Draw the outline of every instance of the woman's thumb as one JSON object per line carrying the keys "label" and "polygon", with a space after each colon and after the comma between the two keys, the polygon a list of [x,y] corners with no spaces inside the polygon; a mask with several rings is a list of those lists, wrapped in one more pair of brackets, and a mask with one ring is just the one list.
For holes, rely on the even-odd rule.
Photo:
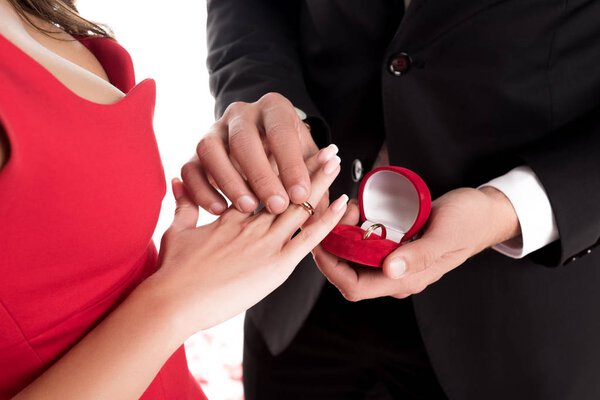
{"label": "woman's thumb", "polygon": [[173,194],[176,202],[176,207],[174,219],[171,225],[172,230],[181,231],[186,229],[195,228],[198,220],[199,212],[198,206],[192,201],[188,194],[182,181],[177,178],[171,180]]}

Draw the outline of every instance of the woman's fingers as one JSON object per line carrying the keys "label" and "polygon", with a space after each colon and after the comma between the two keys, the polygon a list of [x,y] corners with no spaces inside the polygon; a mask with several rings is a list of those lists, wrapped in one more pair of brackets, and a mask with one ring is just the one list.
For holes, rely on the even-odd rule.
{"label": "woman's fingers", "polygon": [[[327,147],[322,149],[306,161],[307,168],[313,179],[321,167],[325,174],[333,174],[339,167],[341,160],[337,155],[338,149],[336,145],[332,144]],[[327,188],[318,201],[309,202],[313,207],[317,215],[325,211],[329,205],[329,190]]]}
{"label": "woman's fingers", "polygon": [[188,194],[182,181],[176,178],[172,180],[172,189],[176,202],[176,207],[174,219],[171,225],[171,229],[175,231],[182,231],[186,229],[191,229],[195,228],[198,220],[199,212],[198,207],[190,197]]}
{"label": "woman's fingers", "polygon": [[[307,167],[313,171],[311,175],[311,193],[308,201],[311,205],[316,206],[327,192],[329,187],[340,171],[340,159],[334,154],[328,155],[329,159],[323,165],[319,159],[320,152],[307,161]],[[279,237],[283,241],[287,240],[293,233],[307,221],[310,216],[309,212],[300,205],[291,205],[286,211],[278,217],[271,228],[271,232],[275,237]]]}
{"label": "woman's fingers", "polygon": [[357,225],[360,219],[360,209],[358,205],[358,201],[356,199],[352,199],[348,202],[348,206],[346,212],[339,223],[346,225]]}
{"label": "woman's fingers", "polygon": [[348,195],[342,195],[330,205],[325,212],[317,216],[315,221],[309,226],[303,229],[291,240],[285,244],[282,251],[282,255],[289,258],[296,263],[306,256],[309,252],[319,244],[323,239],[336,225],[345,213],[347,207]]}
{"label": "woman's fingers", "polygon": [[312,156],[306,160],[306,167],[311,175],[311,179],[314,174],[319,170],[319,168],[334,159],[338,160],[337,164],[339,165],[340,161],[339,157],[336,158],[337,154],[339,150],[335,144],[330,144],[330,145],[322,149],[317,153]]}

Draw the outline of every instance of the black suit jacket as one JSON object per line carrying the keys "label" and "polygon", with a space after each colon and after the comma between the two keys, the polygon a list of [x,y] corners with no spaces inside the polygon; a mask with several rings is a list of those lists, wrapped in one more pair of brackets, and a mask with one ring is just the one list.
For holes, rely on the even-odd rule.
{"label": "black suit jacket", "polygon": [[[340,147],[343,168],[331,194],[356,193],[357,185],[352,179],[352,162],[359,159],[367,168],[372,164],[383,141],[387,141],[391,163],[411,168],[425,178],[434,198],[457,187],[477,186],[523,163],[533,168],[549,195],[561,238],[523,260],[513,260],[490,250],[476,256],[412,299],[426,348],[443,388],[451,399],[600,399],[600,249],[596,250],[600,234],[600,0],[413,0],[405,14],[401,1],[341,0],[272,1],[268,0],[214,0],[208,2],[209,71],[218,117],[232,101],[253,101],[269,91],[280,92],[310,116],[318,145],[334,142]],[[248,312],[274,353],[281,352],[293,337],[312,308],[324,280],[308,258],[281,288]],[[410,68],[399,76],[390,73],[389,62],[401,52],[410,56]]]}

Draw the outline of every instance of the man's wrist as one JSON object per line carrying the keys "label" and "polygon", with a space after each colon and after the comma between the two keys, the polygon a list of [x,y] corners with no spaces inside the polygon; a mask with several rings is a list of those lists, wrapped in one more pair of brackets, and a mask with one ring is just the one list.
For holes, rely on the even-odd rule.
{"label": "man's wrist", "polygon": [[533,170],[525,164],[513,169],[507,173],[490,181],[483,186],[493,187],[503,193],[510,201],[519,221],[521,234],[515,238],[495,245],[494,250],[513,258],[521,258],[545,246],[558,238],[558,232],[551,204],[544,188]]}
{"label": "man's wrist", "polygon": [[508,197],[501,191],[493,187],[487,186],[477,189],[485,194],[487,198],[491,201],[490,224],[493,231],[490,246],[513,239],[521,235],[521,230],[518,217]]}

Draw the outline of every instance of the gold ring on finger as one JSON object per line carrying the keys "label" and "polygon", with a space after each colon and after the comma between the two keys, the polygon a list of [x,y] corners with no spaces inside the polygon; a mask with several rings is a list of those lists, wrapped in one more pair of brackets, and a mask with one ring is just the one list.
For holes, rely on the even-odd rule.
{"label": "gold ring on finger", "polygon": [[311,216],[315,214],[315,210],[313,206],[307,201],[304,202],[299,204],[299,206],[300,206],[308,212],[310,216]]}

